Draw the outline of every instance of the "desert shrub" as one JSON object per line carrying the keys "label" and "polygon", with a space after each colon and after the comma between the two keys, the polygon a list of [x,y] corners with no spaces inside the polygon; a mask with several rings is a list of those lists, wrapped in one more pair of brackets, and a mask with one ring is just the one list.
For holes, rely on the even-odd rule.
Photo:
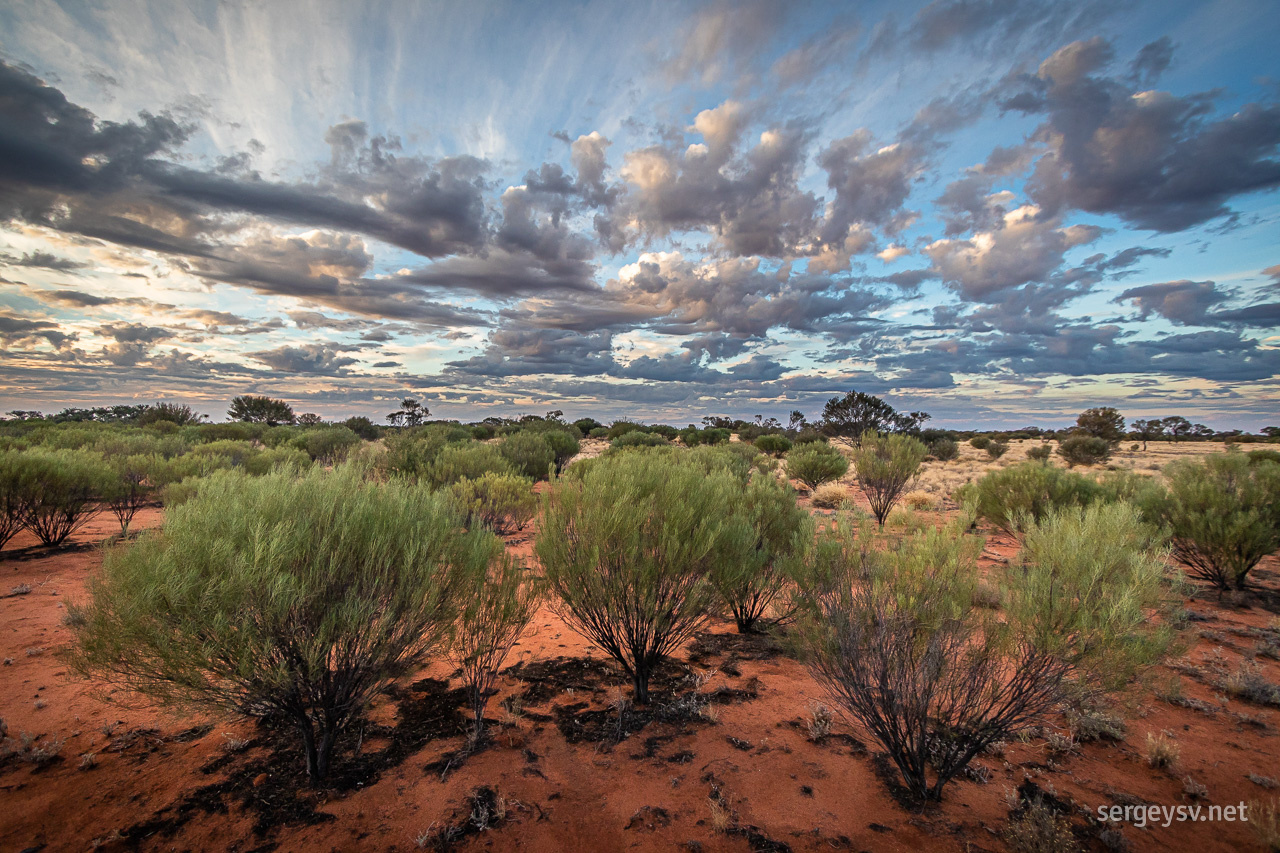
{"label": "desert shrub", "polygon": [[195,442],[232,441],[251,441],[260,439],[267,428],[264,424],[237,422],[202,424],[190,426],[184,429],[183,434]]}
{"label": "desert shrub", "polygon": [[460,442],[447,445],[441,449],[419,480],[437,488],[451,485],[464,479],[477,480],[487,473],[513,475],[517,473],[516,466],[496,446],[477,442]]}
{"label": "desert shrub", "polygon": [[635,702],[647,704],[649,679],[662,660],[703,625],[715,592],[706,576],[714,563],[735,494],[740,491],[736,479],[725,473],[707,474],[664,453],[622,453],[599,458],[578,477],[557,480],[546,496],[535,552],[543,567],[556,610],[569,626],[611,656],[633,681]]}
{"label": "desert shrub", "polygon": [[672,426],[664,424],[655,424],[646,428],[648,432],[658,435],[666,439],[670,442],[675,441],[679,434],[679,430]]}
{"label": "desert shrub", "polygon": [[1062,814],[1053,802],[1040,796],[1034,796],[1027,798],[1019,797],[1017,806],[1010,814],[1009,823],[1001,834],[1012,853],[1079,853],[1081,848],[1072,831],[1069,814]]}
{"label": "desert shrub", "polygon": [[849,461],[838,449],[826,443],[814,442],[793,447],[786,457],[786,471],[788,477],[799,481],[812,490],[826,483],[837,480],[848,471]]}
{"label": "desert shrub", "polygon": [[620,449],[636,447],[660,447],[670,445],[669,441],[660,435],[638,430],[627,430],[617,437],[612,439],[611,446]]}
{"label": "desert shrub", "polygon": [[731,433],[728,429],[712,428],[700,429],[692,425],[679,432],[679,439],[687,446],[692,447],[700,445],[716,445],[730,442]]}
{"label": "desert shrub", "polygon": [[820,537],[801,583],[800,603],[807,615],[796,632],[808,666],[830,696],[889,753],[910,792],[921,799],[940,799],[943,787],[989,745],[1007,740],[1056,711],[1061,703],[1116,690],[1126,677],[1160,657],[1169,633],[1151,615],[1165,606],[1161,552],[1149,547],[1149,534],[1128,506],[1117,504],[1055,514],[1036,528],[1035,544],[1023,564],[1008,572],[1001,587],[1002,611],[973,607],[979,579],[976,563],[982,540],[963,535],[964,519],[948,529],[928,529],[904,538],[893,547],[879,547],[869,527],[855,533],[846,525],[834,525]]}
{"label": "desert shrub", "polygon": [[[208,480],[209,476],[188,476],[170,483],[159,490],[164,508],[169,509],[183,505],[192,499],[198,494],[199,490]],[[240,472],[227,472],[228,476]]]}
{"label": "desert shrub", "polygon": [[792,448],[792,442],[784,436],[777,434],[767,434],[759,437],[753,442],[754,446],[760,451],[779,458]]}
{"label": "desert shrub", "polygon": [[449,629],[464,579],[484,571],[501,551],[500,542],[484,531],[463,532],[451,498],[402,481],[368,483],[352,468],[332,472],[312,468],[299,478],[288,471],[255,478],[220,473],[208,479],[195,498],[169,512],[162,531],[107,553],[101,574],[90,581],[88,599],[70,608],[75,639],[73,662],[78,670],[133,689],[164,704],[268,718],[291,725],[300,737],[310,779],[319,784],[326,776],[338,737],[389,681],[422,665]]}
{"label": "desert shrub", "polygon": [[517,472],[536,481],[547,479],[549,471],[556,464],[556,452],[543,433],[523,431],[505,438],[498,447],[499,451],[511,464]]}
{"label": "desert shrub", "polygon": [[589,437],[598,439],[607,438],[609,433],[609,428],[601,426],[591,429],[589,433],[588,432]]}
{"label": "desert shrub", "polygon": [[388,435],[383,441],[388,451],[384,462],[390,471],[415,479],[426,475],[437,456],[447,445],[473,441],[470,432],[464,428],[445,425],[430,425],[425,427],[397,430]]}
{"label": "desert shrub", "polygon": [[812,427],[807,426],[798,432],[792,440],[793,445],[797,445],[809,443],[820,442],[824,443],[828,442],[828,438],[816,429]]}
{"label": "desert shrub", "polygon": [[928,447],[929,454],[938,460],[945,462],[954,460],[959,455],[959,446],[955,441],[949,438],[939,438],[931,443]]}
{"label": "desert shrub", "polygon": [[978,480],[957,490],[954,496],[959,503],[973,503],[977,515],[1009,533],[1016,534],[1022,531],[1028,522],[1040,521],[1054,509],[1086,505],[1099,498],[1100,488],[1094,481],[1086,477],[1054,467],[1035,463],[1023,463],[1001,470],[991,471]]}
{"label": "desert shrub", "polygon": [[1097,481],[1097,500],[1108,502],[1127,501],[1133,503],[1140,503],[1142,494],[1153,488],[1158,488],[1158,484],[1152,477],[1132,471],[1118,470],[1106,472]]}
{"label": "desert shrub", "polygon": [[1083,435],[1076,435],[1063,439],[1059,444],[1057,452],[1070,466],[1099,464],[1105,462],[1110,458],[1112,446],[1109,442],[1102,438]]}
{"label": "desert shrub", "polygon": [[1048,460],[1052,454],[1053,450],[1052,446],[1047,444],[1042,444],[1028,449],[1027,455],[1030,460],[1043,462]]}
{"label": "desert shrub", "polygon": [[301,447],[312,459],[325,464],[332,464],[342,461],[350,449],[361,443],[361,438],[353,431],[343,426],[313,428],[305,431],[300,438]]}
{"label": "desert shrub", "polygon": [[993,439],[986,445],[985,449],[989,458],[993,460],[1001,458],[1008,451],[1008,444],[1004,441]]}
{"label": "desert shrub", "polygon": [[1268,462],[1253,465],[1243,453],[1209,455],[1198,462],[1186,460],[1171,463],[1165,470],[1167,489],[1151,488],[1141,493],[1138,501],[1148,519],[1165,527],[1170,533],[1174,556],[1187,567],[1190,575],[1211,582],[1221,589],[1245,589],[1249,572],[1266,556],[1280,548],[1280,464]]}
{"label": "desert shrub", "polygon": [[583,436],[589,435],[594,430],[604,426],[594,418],[586,417],[574,421],[572,424]]}
{"label": "desert shrub", "polygon": [[872,512],[881,528],[892,509],[913,481],[927,452],[925,445],[913,437],[897,434],[882,435],[869,432],[864,434],[860,443],[853,451],[853,461],[860,488],[870,503]]}
{"label": "desert shrub", "polygon": [[[791,486],[771,476],[751,477],[734,501],[732,517],[726,527],[719,553],[710,575],[712,583],[732,615],[739,633],[755,632],[792,581],[799,561],[803,558],[813,538],[813,521],[808,512],[798,506],[795,493]],[[790,614],[788,607],[774,617],[780,621]]]}
{"label": "desert shrub", "polygon": [[511,473],[488,471],[475,478],[463,477],[453,484],[451,491],[468,518],[468,524],[480,524],[491,530],[504,535],[522,530],[536,513],[537,501],[532,489],[533,482],[528,478]]}
{"label": "desert shrub", "polygon": [[258,439],[266,448],[275,448],[285,446],[290,446],[299,449],[304,449],[302,441],[307,431],[300,427],[291,425],[278,425],[264,429]]}
{"label": "desert shrub", "polygon": [[481,423],[473,425],[469,428],[473,438],[479,441],[486,441],[495,437],[497,432],[493,424]]}
{"label": "desert shrub", "polygon": [[562,429],[545,430],[539,433],[552,449],[554,456],[555,469],[557,473],[561,472],[571,459],[580,452],[580,441],[576,435]]}
{"label": "desert shrub", "polygon": [[643,424],[625,420],[614,422],[609,428],[606,437],[612,441],[625,435],[632,432],[648,432]]}
{"label": "desert shrub", "polygon": [[1248,451],[1246,455],[1251,464],[1260,464],[1266,462],[1280,463],[1280,451],[1265,449]]}
{"label": "desert shrub", "polygon": [[111,472],[99,455],[86,451],[64,450],[31,450],[23,453],[20,459],[16,493],[23,527],[34,533],[43,545],[52,547],[61,544],[98,512],[97,503],[111,484]]}
{"label": "desert shrub", "polygon": [[290,446],[282,446],[264,450],[246,459],[243,466],[244,472],[253,476],[260,476],[280,468],[287,468],[299,470],[309,467],[312,463],[312,458],[306,451]]}
{"label": "desert shrub", "polygon": [[989,436],[981,435],[970,439],[969,444],[976,449],[981,450],[985,450],[992,440]]}
{"label": "desert shrub", "polygon": [[500,669],[511,649],[527,628],[540,602],[540,585],[524,578],[524,568],[502,552],[499,543],[490,568],[482,567],[466,580],[461,592],[461,606],[449,641],[449,657],[461,671],[463,684],[468,695],[473,722],[470,738],[472,745],[478,745],[483,740],[485,711]]}
{"label": "desert shrub", "polygon": [[753,446],[743,443],[734,443],[714,446],[699,446],[687,451],[679,451],[678,459],[683,463],[696,467],[708,474],[719,472],[729,473],[745,486],[753,470],[762,470],[759,464],[766,460]]}
{"label": "desert shrub", "polygon": [[812,506],[823,509],[839,509],[845,502],[850,500],[849,492],[844,487],[834,483],[827,483],[812,491],[811,502]]}
{"label": "desert shrub", "polygon": [[104,478],[102,497],[120,525],[122,537],[128,535],[130,525],[138,510],[151,500],[157,492],[168,481],[167,463],[162,457],[154,455],[134,455],[125,457],[116,457],[107,461],[109,476]]}
{"label": "desert shrub", "polygon": [[220,439],[197,446],[180,460],[179,465],[193,465],[198,473],[210,473],[221,468],[243,468],[249,460],[263,451],[247,440]]}
{"label": "desert shrub", "polygon": [[342,425],[353,432],[363,440],[368,441],[376,441],[381,435],[381,429],[368,418],[363,416],[353,416],[342,422]]}
{"label": "desert shrub", "polygon": [[0,550],[23,526],[23,484],[24,470],[22,450],[8,449],[0,451]]}

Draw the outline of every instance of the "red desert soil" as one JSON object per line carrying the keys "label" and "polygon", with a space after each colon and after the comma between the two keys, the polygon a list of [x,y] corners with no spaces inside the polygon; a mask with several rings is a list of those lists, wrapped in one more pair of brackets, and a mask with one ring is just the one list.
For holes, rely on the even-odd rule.
{"label": "red desert soil", "polygon": [[[1056,756],[1041,736],[979,760],[987,780],[960,779],[947,788],[942,806],[918,812],[900,805],[876,771],[876,746],[844,721],[821,744],[809,741],[803,721],[822,692],[802,667],[761,638],[739,638],[721,621],[675,660],[674,677],[655,686],[666,694],[665,719],[646,720],[618,700],[630,694],[624,679],[547,610],[514,653],[489,711],[497,743],[461,762],[450,759],[463,743],[459,696],[442,691],[451,667],[435,665],[375,706],[355,759],[349,757],[326,793],[307,791],[293,753],[272,751],[283,739],[247,723],[179,717],[107,703],[94,685],[71,676],[59,655],[69,642],[63,603],[80,595],[102,559],[97,545],[113,533],[110,515],[99,515],[63,550],[43,551],[24,533],[0,557],[0,710],[13,748],[27,733],[36,749],[61,741],[60,755],[40,767],[19,753],[0,760],[0,850],[279,850],[286,851],[468,849],[549,851],[664,850],[1003,850],[1009,792],[1028,781],[1093,813],[1100,804],[1185,804],[1188,775],[1207,789],[1207,803],[1225,805],[1275,796],[1247,777],[1280,777],[1276,710],[1225,697],[1214,685],[1219,673],[1236,669],[1280,610],[1280,572],[1273,556],[1255,573],[1259,592],[1226,600],[1202,587],[1185,605],[1193,614],[1186,654],[1163,667],[1129,705],[1125,740],[1091,742]],[[1261,849],[1247,824],[1217,822],[1121,829],[1134,850],[1193,849],[1199,852]],[[1172,770],[1151,769],[1144,754],[1148,733],[1163,734],[1181,750]],[[672,695],[697,690],[711,705],[714,722],[671,709]],[[991,536],[982,562],[990,569],[1013,555],[1008,537]],[[1082,815],[1075,815],[1089,849],[1104,849]],[[1280,663],[1258,656],[1266,680],[1280,682]],[[136,521],[138,529],[160,524],[160,510],[147,510]],[[512,537],[511,550],[529,557],[530,537]],[[1170,680],[1182,683],[1178,705],[1155,697],[1171,697]],[[25,583],[29,594],[8,594]]]}

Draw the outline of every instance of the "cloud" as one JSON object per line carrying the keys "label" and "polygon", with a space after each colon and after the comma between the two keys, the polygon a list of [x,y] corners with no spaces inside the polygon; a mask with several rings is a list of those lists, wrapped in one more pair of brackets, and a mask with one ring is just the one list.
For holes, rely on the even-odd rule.
{"label": "cloud", "polygon": [[[1136,227],[1163,232],[1180,231],[1232,213],[1229,202],[1238,195],[1280,187],[1280,105],[1251,103],[1222,118],[1212,117],[1214,96],[1209,92],[1182,97],[1156,90],[1135,91],[1118,79],[1104,75],[1115,54],[1110,42],[1099,37],[1062,46],[1043,62],[1035,75],[1024,77],[1003,106],[1008,110],[1047,116],[1032,138],[1043,149],[1028,184],[1028,194],[1051,216],[1070,209],[1115,214]],[[1158,50],[1147,51],[1142,68],[1150,69]]]}
{"label": "cloud", "polygon": [[352,348],[325,344],[307,344],[298,347],[284,346],[269,350],[249,353],[249,357],[275,370],[288,374],[344,375],[349,372],[347,368],[358,363],[358,359],[341,353]]}
{"label": "cloud", "polygon": [[1152,312],[1179,325],[1196,326],[1243,326],[1274,327],[1280,323],[1280,302],[1263,302],[1232,309],[1221,310],[1217,307],[1230,299],[1231,294],[1221,291],[1213,281],[1191,281],[1183,280],[1147,285],[1128,289],[1118,296],[1116,301],[1131,301],[1138,307],[1144,319]]}

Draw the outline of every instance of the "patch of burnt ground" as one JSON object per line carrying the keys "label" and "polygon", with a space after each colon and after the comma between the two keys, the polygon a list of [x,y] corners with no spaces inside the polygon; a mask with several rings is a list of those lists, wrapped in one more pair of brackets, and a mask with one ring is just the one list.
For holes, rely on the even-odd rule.
{"label": "patch of burnt ground", "polygon": [[[312,788],[307,777],[299,741],[292,728],[277,721],[261,721],[258,735],[238,752],[221,755],[200,768],[205,775],[226,772],[224,779],[201,787],[120,833],[129,846],[136,848],[148,839],[173,837],[193,817],[200,814],[227,814],[233,805],[252,815],[254,835],[266,842],[255,849],[262,851],[276,850],[272,835],[282,826],[308,826],[335,820],[333,814],[319,810],[325,801],[335,793],[341,796],[375,783],[383,772],[402,763],[434,740],[454,737],[466,731],[467,723],[461,711],[466,698],[463,689],[448,690],[448,682],[424,678],[406,688],[393,687],[387,691],[397,706],[395,726],[352,724],[336,748],[332,769],[323,789]],[[387,743],[383,748],[365,751],[360,748],[366,738],[377,738]]]}

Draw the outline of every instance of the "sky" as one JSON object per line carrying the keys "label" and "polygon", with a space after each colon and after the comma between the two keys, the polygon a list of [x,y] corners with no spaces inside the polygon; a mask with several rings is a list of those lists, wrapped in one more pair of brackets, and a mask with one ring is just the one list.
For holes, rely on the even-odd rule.
{"label": "sky", "polygon": [[954,0],[840,3],[766,2],[29,2],[0,3],[0,412],[174,400],[221,420],[233,395],[266,394],[328,418],[381,417],[412,395],[439,417],[465,420],[548,412],[688,424],[708,415],[818,416],[825,400],[856,388],[951,427],[1063,426],[1085,407],[1111,404],[1130,418],[1179,414],[1218,428],[1257,429],[1280,422],[1280,8],[1274,0]]}

